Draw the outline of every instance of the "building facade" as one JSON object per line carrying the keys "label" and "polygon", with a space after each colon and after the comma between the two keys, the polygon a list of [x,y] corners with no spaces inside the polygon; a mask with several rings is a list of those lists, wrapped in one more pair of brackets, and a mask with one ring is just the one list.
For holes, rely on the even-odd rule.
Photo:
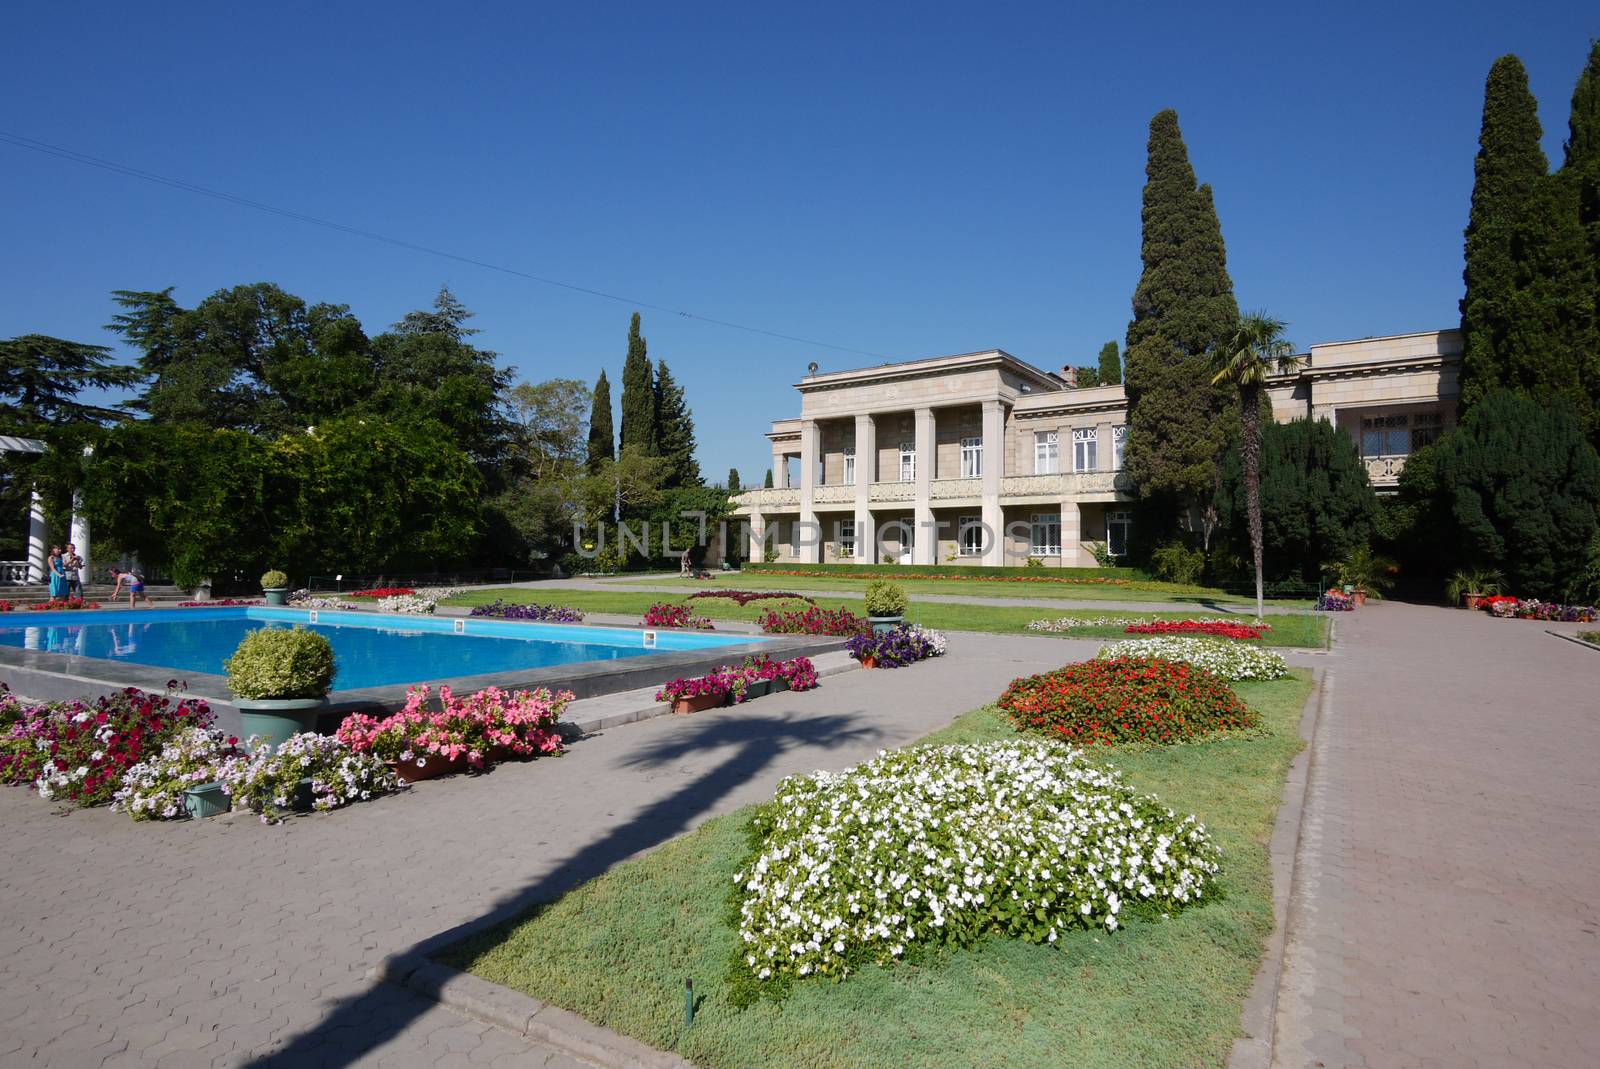
{"label": "building facade", "polygon": [[[1122,470],[1127,404],[1121,385],[1074,389],[1071,370],[1044,372],[1000,350],[809,375],[795,385],[801,396],[800,417],[775,421],[769,433],[775,486],[738,494],[736,514],[748,520],[751,561],[1019,565],[1034,557],[1051,567],[1094,566],[1097,544],[1114,557],[1126,553],[1132,496]],[[1314,345],[1297,373],[1271,378],[1267,391],[1278,421],[1313,418],[1331,421],[1356,441],[1378,493],[1393,492],[1407,457],[1454,424],[1461,345],[1458,331],[1446,330]]]}

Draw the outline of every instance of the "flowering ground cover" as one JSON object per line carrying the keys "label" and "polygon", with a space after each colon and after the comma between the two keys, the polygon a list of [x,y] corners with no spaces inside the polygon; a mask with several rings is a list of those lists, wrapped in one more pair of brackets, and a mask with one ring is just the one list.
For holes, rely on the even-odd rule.
{"label": "flowering ground cover", "polygon": [[[1140,747],[1117,752],[1115,763],[1124,783],[1141,794],[1153,794],[1178,815],[1196,814],[1221,850],[1222,871],[1198,903],[1159,921],[1133,917],[1116,932],[1083,928],[1060,932],[1055,946],[994,935],[963,946],[934,949],[916,963],[864,964],[844,982],[797,981],[788,999],[733,1006],[729,964],[749,966],[728,889],[754,855],[750,832],[755,806],[712,820],[497,930],[449,952],[449,961],[494,982],[511,986],[711,1069],[816,1069],[863,1065],[939,1069],[955,1066],[1059,1066],[1123,1069],[1225,1064],[1272,919],[1270,871],[1266,848],[1287,768],[1301,746],[1297,727],[1312,683],[1303,670],[1281,681],[1240,683],[1236,691],[1259,713],[1261,730],[1215,737],[1183,747]],[[970,713],[924,743],[967,744],[1017,740],[1014,728],[993,706]],[[683,1029],[683,977],[693,976],[699,1003],[693,1028]]]}
{"label": "flowering ground cover", "polygon": [[1227,681],[1278,679],[1288,674],[1288,666],[1280,655],[1272,651],[1232,640],[1190,636],[1157,636],[1148,638],[1126,640],[1103,647],[1096,656],[1103,660],[1146,657],[1186,663]]}
{"label": "flowering ground cover", "polygon": [[552,692],[547,687],[509,693],[493,686],[467,696],[456,696],[448,686],[440,686],[436,703],[428,685],[410,687],[404,708],[380,719],[363,713],[350,713],[339,725],[335,737],[356,753],[369,754],[385,761],[465,760],[471,768],[484,768],[499,756],[532,757],[562,753],[563,745],[556,723],[574,697],[570,691]]}
{"label": "flowering ground cover", "polygon": [[412,595],[417,593],[416,588],[393,586],[391,587],[381,587],[344,593],[342,597],[374,599],[396,596]]}
{"label": "flowering ground cover", "polygon": [[641,626],[648,627],[713,630],[714,626],[708,618],[694,614],[688,606],[669,603],[653,603],[645,610]]}
{"label": "flowering ground cover", "polygon": [[[1089,629],[1108,629],[1124,631],[1131,626],[1154,623],[1171,622],[1160,617],[1132,616],[1065,616],[1029,621],[1026,630],[1045,633],[1067,633]],[[1236,624],[1238,619],[1214,618],[1195,618],[1187,622],[1207,624]]]}
{"label": "flowering ground cover", "polygon": [[1202,635],[1221,638],[1249,640],[1261,638],[1273,628],[1261,622],[1247,624],[1237,621],[1173,620],[1160,620],[1127,625],[1124,632],[1130,634],[1177,635]]}
{"label": "flowering ground cover", "polygon": [[475,606],[468,614],[473,617],[486,617],[545,622],[578,623],[583,621],[584,615],[581,611],[560,605],[532,603],[511,603],[498,599],[493,603]]}
{"label": "flowering ground cover", "polygon": [[832,609],[810,605],[801,609],[771,610],[764,612],[758,621],[763,631],[770,634],[800,634],[822,636],[862,636],[870,626],[866,619],[845,608]]}
{"label": "flowering ground cover", "polygon": [[902,624],[883,632],[871,631],[854,634],[846,644],[847,651],[854,659],[864,662],[870,658],[878,668],[896,668],[944,654],[948,648],[945,634],[914,624]]}
{"label": "flowering ground cover", "polygon": [[32,603],[26,606],[27,610],[36,612],[90,610],[101,608],[100,602],[87,601],[82,598],[54,598],[46,601]]}
{"label": "flowering ground cover", "polygon": [[804,595],[783,591],[731,590],[703,590],[687,595],[688,600],[707,599],[728,599],[741,607],[754,601],[769,600],[792,600],[813,603],[813,599]]}
{"label": "flowering ground cover", "polygon": [[818,678],[812,661],[804,656],[786,660],[776,660],[766,657],[759,659],[747,656],[740,665],[724,665],[703,676],[675,679],[663,685],[656,693],[655,700],[659,702],[672,702],[678,699],[712,695],[729,698],[736,704],[745,702],[751,683],[780,680],[791,690],[804,691],[816,687]]}
{"label": "flowering ground cover", "polygon": [[1151,657],[1126,657],[1071,664],[1054,671],[1014,680],[996,702],[1020,730],[1076,744],[1107,746],[1122,743],[1166,744],[1194,739],[1211,733],[1255,727],[1256,715],[1216,676],[1188,664]]}
{"label": "flowering ground cover", "polygon": [[208,608],[229,607],[240,607],[259,606],[265,603],[259,599],[245,599],[224,598],[204,601],[186,601],[177,603],[177,607],[204,607]]}

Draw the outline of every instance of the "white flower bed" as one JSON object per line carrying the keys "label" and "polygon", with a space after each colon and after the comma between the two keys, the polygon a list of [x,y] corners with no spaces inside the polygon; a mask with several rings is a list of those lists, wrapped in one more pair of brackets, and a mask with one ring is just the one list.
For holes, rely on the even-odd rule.
{"label": "white flower bed", "polygon": [[928,628],[918,624],[902,625],[904,629],[926,643],[931,652],[927,655],[931,657],[944,655],[947,651],[948,641],[944,632]]}
{"label": "white flower bed", "polygon": [[440,588],[423,588],[410,595],[397,595],[377,599],[376,606],[379,611],[430,615],[434,613],[437,603],[447,598],[463,592],[465,588],[444,587]]}
{"label": "white flower bed", "polygon": [[1193,816],[1180,819],[1153,798],[1137,795],[1114,773],[1089,764],[1080,750],[1051,741],[1012,741],[891,751],[846,772],[787,778],[755,819],[764,844],[755,862],[735,877],[744,891],[740,924],[747,964],[759,981],[818,973],[838,976],[865,962],[890,963],[914,944],[966,943],[991,931],[1046,944],[1070,928],[1116,929],[1127,905],[1145,902],[1163,912],[1197,900],[1218,868],[1220,850]]}
{"label": "white flower bed", "polygon": [[1151,657],[1183,662],[1229,681],[1280,679],[1288,674],[1288,666],[1279,654],[1263,648],[1227,639],[1192,636],[1153,636],[1121,641],[1102,648],[1097,655],[1100,660],[1128,657]]}
{"label": "white flower bed", "polygon": [[[1053,633],[1063,633],[1078,629],[1112,627],[1122,628],[1128,626],[1164,622],[1165,618],[1155,617],[1101,616],[1103,617],[1065,617],[1035,620],[1028,623],[1025,627],[1031,631]],[[1205,618],[1194,621],[1201,623],[1239,623],[1238,619],[1216,618]]]}

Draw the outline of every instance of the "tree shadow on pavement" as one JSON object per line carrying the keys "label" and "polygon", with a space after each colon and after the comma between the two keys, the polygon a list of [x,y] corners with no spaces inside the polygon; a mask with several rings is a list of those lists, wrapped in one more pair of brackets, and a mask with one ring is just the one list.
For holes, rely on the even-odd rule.
{"label": "tree shadow on pavement", "polygon": [[[554,871],[503,898],[478,918],[434,935],[390,956],[390,960],[436,955],[465,938],[504,924],[600,875],[618,863],[689,830],[699,818],[708,817],[721,800],[767,768],[784,752],[801,747],[833,748],[867,742],[882,734],[878,729],[860,726],[860,712],[820,716],[738,715],[695,721],[657,746],[625,762],[624,767],[641,771],[668,766],[691,755],[728,752],[721,760],[563,860]],[[263,1054],[244,1064],[252,1069],[298,1069],[310,1065],[345,1067],[392,1039],[435,1004],[424,998],[376,980],[364,993],[337,1003],[319,1024],[289,1040],[281,1049]]]}

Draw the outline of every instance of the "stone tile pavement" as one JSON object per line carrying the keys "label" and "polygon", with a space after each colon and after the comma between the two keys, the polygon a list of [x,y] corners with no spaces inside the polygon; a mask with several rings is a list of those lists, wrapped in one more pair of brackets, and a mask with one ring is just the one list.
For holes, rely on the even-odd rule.
{"label": "stone tile pavement", "polygon": [[1545,627],[1570,632],[1581,627],[1492,619],[1483,614],[1394,604],[1374,604],[1339,619],[1339,648],[1326,661],[1334,682],[1313,745],[1277,1013],[1275,1064],[1288,1067],[1595,1067],[1600,1061],[1600,653],[1547,635]]}
{"label": "stone tile pavement", "polygon": [[455,1014],[365,974],[390,955],[447,946],[466,923],[519,912],[716,815],[766,797],[784,774],[855,763],[882,748],[906,743],[995,697],[1011,678],[1093,654],[1098,642],[963,634],[952,637],[949,656],[906,672],[850,672],[809,693],[774,696],[738,709],[634,723],[579,742],[563,758],[502,767],[484,776],[423,783],[413,791],[329,815],[305,816],[273,828],[239,817],[197,823],[141,824],[101,810],[60,814],[23,788],[0,789],[0,1067],[119,1067],[515,1066],[571,1069],[583,1063]]}

